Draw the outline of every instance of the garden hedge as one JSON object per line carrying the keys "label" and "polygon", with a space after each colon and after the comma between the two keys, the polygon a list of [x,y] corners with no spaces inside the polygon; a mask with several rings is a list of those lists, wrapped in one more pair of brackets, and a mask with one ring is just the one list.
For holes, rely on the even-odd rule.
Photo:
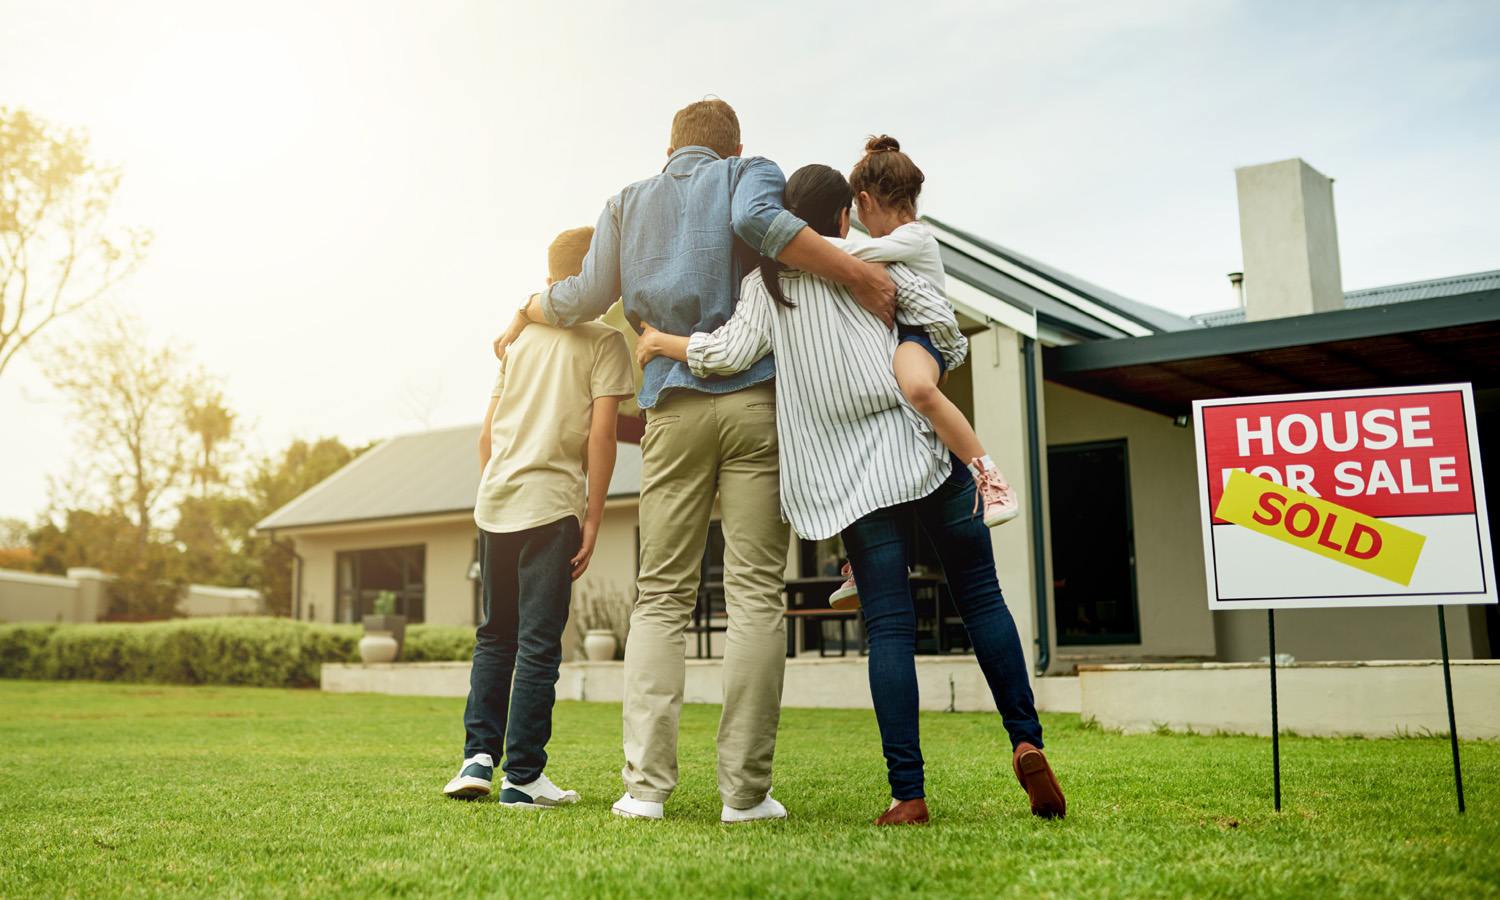
{"label": "garden hedge", "polygon": [[[279,687],[317,686],[324,662],[359,662],[358,644],[362,630],[358,625],[322,625],[275,618],[235,618],[177,619],[146,623],[0,625],[0,678],[111,681],[180,684],[216,684]],[[403,661],[467,661],[472,657],[474,630],[465,626],[412,625],[407,628]]]}

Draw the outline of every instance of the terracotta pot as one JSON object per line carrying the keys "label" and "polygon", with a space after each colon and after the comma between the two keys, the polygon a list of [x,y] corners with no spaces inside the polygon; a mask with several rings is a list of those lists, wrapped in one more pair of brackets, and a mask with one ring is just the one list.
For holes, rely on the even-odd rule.
{"label": "terracotta pot", "polygon": [[395,660],[398,652],[398,644],[393,635],[388,632],[366,632],[359,642],[359,649],[362,660],[365,664],[374,663],[389,663]]}
{"label": "terracotta pot", "polygon": [[585,653],[589,661],[609,661],[613,659],[617,645],[617,641],[612,631],[604,629],[593,629],[586,632],[584,639],[584,645]]}

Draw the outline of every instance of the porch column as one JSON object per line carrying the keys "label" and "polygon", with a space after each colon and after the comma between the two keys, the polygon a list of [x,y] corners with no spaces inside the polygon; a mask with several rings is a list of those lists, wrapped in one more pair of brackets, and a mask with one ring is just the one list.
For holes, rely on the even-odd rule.
{"label": "porch column", "polygon": [[[1029,484],[1028,430],[1023,337],[1011,328],[995,325],[971,336],[970,358],[966,366],[972,380],[972,421],[981,443],[1018,493],[1022,512],[1016,519],[991,530],[999,582],[1017,627],[1026,656],[1028,672],[1034,676],[1037,646],[1035,554],[1032,491],[1045,491],[1045,455],[1040,459],[1043,484]],[[1045,418],[1038,389],[1037,427],[1043,430]],[[1044,430],[1037,443],[1045,449],[1046,442]],[[1047,575],[1044,571],[1040,583],[1045,587]],[[1040,358],[1036,370],[1040,385]]]}

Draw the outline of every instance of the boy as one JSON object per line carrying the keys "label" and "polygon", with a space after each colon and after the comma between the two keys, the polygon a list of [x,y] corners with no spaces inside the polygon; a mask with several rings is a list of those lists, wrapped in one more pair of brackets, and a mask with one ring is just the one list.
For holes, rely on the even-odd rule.
{"label": "boy", "polygon": [[[623,334],[601,322],[590,322],[569,330],[541,326],[527,329],[501,363],[480,440],[482,476],[474,514],[479,531],[486,619],[478,629],[465,720],[465,757],[458,775],[443,789],[446,796],[467,799],[489,794],[496,760],[505,757],[500,803],[520,807],[550,807],[577,802],[579,794],[557,788],[543,773],[572,582],[584,574],[593,552],[616,456],[616,421],[619,400],[635,393],[630,354]],[[549,246],[549,284],[580,272],[594,229],[586,227],[563,232]]]}

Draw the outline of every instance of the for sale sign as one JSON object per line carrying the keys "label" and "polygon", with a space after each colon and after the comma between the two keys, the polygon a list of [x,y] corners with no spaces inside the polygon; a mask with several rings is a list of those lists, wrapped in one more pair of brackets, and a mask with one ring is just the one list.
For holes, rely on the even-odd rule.
{"label": "for sale sign", "polygon": [[1196,401],[1194,412],[1208,592],[1211,609],[1245,609],[1385,605],[1495,603],[1497,596],[1471,390],[1467,384]]}

